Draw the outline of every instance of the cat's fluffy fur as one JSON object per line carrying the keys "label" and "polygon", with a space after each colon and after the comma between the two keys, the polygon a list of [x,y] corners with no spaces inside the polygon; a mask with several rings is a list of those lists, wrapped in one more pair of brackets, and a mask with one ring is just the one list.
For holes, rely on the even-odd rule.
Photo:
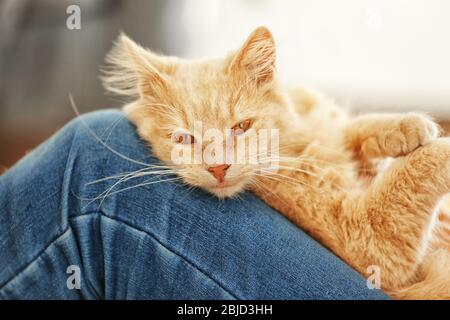
{"label": "cat's fluffy fur", "polygon": [[[186,183],[203,188],[220,197],[232,196],[245,189],[250,189],[264,200],[329,248],[363,275],[368,276],[367,268],[374,265],[380,267],[382,288],[394,298],[406,299],[423,298],[427,299],[450,298],[450,250],[449,215],[439,211],[439,204],[443,196],[450,191],[450,139],[438,138],[439,128],[429,117],[418,113],[402,114],[376,114],[352,116],[318,93],[304,89],[285,90],[277,83],[275,71],[275,45],[271,34],[265,27],[254,30],[240,50],[223,59],[199,61],[187,61],[172,57],[162,57],[142,48],[124,35],[120,36],[117,44],[108,57],[111,68],[105,71],[104,82],[108,91],[132,97],[133,101],[124,109],[130,119],[136,124],[139,134],[151,144],[153,153],[165,163],[174,166]],[[175,142],[170,140],[170,134],[179,128],[189,128],[195,120],[201,120],[205,126],[225,130],[245,119],[252,119],[253,128],[278,128],[280,132],[280,171],[263,176],[254,174],[259,165],[232,164],[226,176],[229,187],[216,189],[216,182],[204,164],[190,165],[172,165],[171,152]],[[381,169],[380,162],[388,157],[395,159],[390,166]]]}

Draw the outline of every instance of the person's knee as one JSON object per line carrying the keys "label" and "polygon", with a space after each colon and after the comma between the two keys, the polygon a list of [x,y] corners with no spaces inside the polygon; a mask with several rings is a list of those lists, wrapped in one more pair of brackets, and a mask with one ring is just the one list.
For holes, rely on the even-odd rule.
{"label": "person's knee", "polygon": [[127,121],[123,112],[118,109],[105,109],[91,112],[80,115],[72,120],[68,125],[73,127],[77,130],[91,129],[93,132],[97,133],[98,131],[105,130],[112,127],[111,126],[115,123],[120,120]]}
{"label": "person's knee", "polygon": [[101,145],[106,143],[113,144],[119,140],[123,140],[128,136],[135,138],[135,131],[133,126],[129,122],[124,113],[117,109],[107,109],[87,113],[79,116],[74,119],[66,126],[66,130],[75,136],[73,141],[86,147],[90,145]]}
{"label": "person's knee", "polygon": [[[159,161],[151,155],[151,151],[147,144],[140,139],[134,127],[122,112],[114,110],[106,110],[85,114],[75,119],[65,127],[67,148],[70,149],[65,166],[66,171],[71,171],[77,174],[68,174],[73,178],[71,188],[81,198],[94,198],[118,181],[108,178],[126,173],[145,170]],[[98,180],[105,180],[100,183],[91,184]],[[124,185],[121,181],[120,188]]]}
{"label": "person's knee", "polygon": [[73,120],[67,127],[74,131],[72,143],[77,151],[85,157],[94,158],[110,158],[109,163],[112,165],[118,162],[124,162],[130,164],[150,164],[158,160],[151,158],[151,152],[146,143],[141,140],[136,131],[134,125],[129,122],[124,113],[119,110],[110,109],[92,112],[80,116]]}

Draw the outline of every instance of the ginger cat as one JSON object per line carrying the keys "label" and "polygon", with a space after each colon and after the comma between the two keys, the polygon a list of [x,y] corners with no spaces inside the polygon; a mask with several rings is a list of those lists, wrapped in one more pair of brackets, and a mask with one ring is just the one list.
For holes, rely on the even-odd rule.
{"label": "ginger cat", "polygon": [[[419,113],[401,114],[375,114],[352,116],[318,93],[302,89],[286,90],[277,83],[275,63],[275,44],[270,31],[262,26],[253,32],[239,50],[222,59],[198,61],[188,61],[172,57],[159,56],[141,47],[122,34],[107,59],[111,68],[105,71],[104,84],[109,91],[132,98],[132,102],[125,106],[124,111],[136,126],[141,137],[150,143],[154,154],[164,163],[173,167],[187,184],[202,188],[221,198],[230,197],[246,189],[254,192],[265,201],[326,246],[366,277],[369,266],[377,266],[380,271],[382,289],[396,299],[450,299],[450,293],[450,220],[449,215],[439,211],[439,204],[444,195],[450,192],[450,139],[438,138],[440,128],[428,117]],[[263,158],[257,163],[219,163],[212,165],[204,163],[176,164],[172,158],[172,150],[177,144],[187,149],[199,146],[203,151],[208,143],[200,140],[192,129],[194,121],[202,121],[204,127],[230,131],[234,140],[244,139],[248,129],[275,128],[279,130],[279,156],[271,158],[279,164],[277,172],[259,169],[269,158]],[[381,166],[386,158],[395,158],[390,165]],[[178,128],[188,128],[174,136]]]}

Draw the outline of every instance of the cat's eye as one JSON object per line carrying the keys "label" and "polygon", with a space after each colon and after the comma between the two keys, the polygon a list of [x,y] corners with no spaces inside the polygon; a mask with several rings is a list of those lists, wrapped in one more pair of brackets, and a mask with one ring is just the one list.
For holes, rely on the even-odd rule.
{"label": "cat's eye", "polygon": [[238,135],[242,134],[248,130],[251,126],[252,122],[251,120],[247,120],[240,122],[231,128],[233,135]]}
{"label": "cat's eye", "polygon": [[192,144],[196,142],[195,138],[193,135],[186,133],[178,132],[173,134],[172,138],[175,143],[182,144]]}

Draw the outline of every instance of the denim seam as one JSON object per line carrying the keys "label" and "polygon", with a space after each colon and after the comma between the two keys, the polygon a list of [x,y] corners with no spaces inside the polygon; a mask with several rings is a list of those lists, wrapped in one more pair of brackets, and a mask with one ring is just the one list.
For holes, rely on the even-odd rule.
{"label": "denim seam", "polygon": [[[66,227],[37,254],[31,261],[26,264],[13,276],[9,279],[5,281],[3,285],[0,285],[0,293],[10,283],[19,276],[32,264],[43,255],[45,251],[66,233],[71,227],[71,220],[83,216],[95,214],[100,214],[110,219],[124,224],[131,228],[144,233],[153,239],[167,250],[171,252],[183,260],[189,265],[198,271],[218,286],[224,291],[236,300],[240,300],[237,296],[224,287],[224,285],[214,278],[201,268],[180,253],[161,242],[155,235],[145,230],[139,228],[123,220],[111,217],[101,211],[97,210],[97,211],[86,212],[81,215],[71,217],[68,211],[62,222]],[[67,157],[65,165],[67,173],[67,167],[72,154],[73,154],[74,140],[78,132],[79,128],[77,127],[71,138],[71,145]],[[68,198],[63,200],[68,201]],[[68,177],[64,177],[65,180]]]}
{"label": "denim seam", "polygon": [[47,251],[50,246],[51,246],[63,236],[64,236],[67,231],[69,231],[69,228],[66,228],[66,230],[57,236],[46,245],[33,259],[19,270],[16,274],[6,281],[5,281],[3,285],[0,286],[0,292],[10,283],[17,277],[21,275],[26,269],[38,259],[42,256],[43,253]]}
{"label": "denim seam", "polygon": [[[66,210],[64,210],[65,206],[63,205],[64,201],[67,205],[70,200],[70,196],[72,193],[70,182],[72,179],[72,171],[68,167],[71,162],[71,160],[75,161],[76,157],[77,156],[73,156],[74,152],[75,139],[78,134],[79,130],[79,126],[76,126],[76,128],[72,134],[70,145],[65,164],[63,177],[61,185],[61,196],[62,198],[60,203],[62,219],[61,220],[64,231],[70,228],[69,224],[70,214],[68,211],[68,207],[66,205]],[[77,117],[74,121],[80,121]]]}
{"label": "denim seam", "polygon": [[[22,273],[33,263],[55,242],[61,237],[68,231],[70,227],[67,223],[69,221],[62,221],[63,225],[66,223],[66,228],[65,228],[46,245],[44,247],[31,261],[27,263],[21,268],[20,269],[17,274],[16,274],[2,284],[0,282],[0,291],[16,278],[18,276]],[[71,137],[70,147],[66,160],[64,167],[65,167],[65,172],[66,172],[69,161],[70,156],[72,152],[74,143],[74,139],[78,131],[78,127],[73,133]],[[41,202],[45,200],[39,200],[38,204],[43,203]],[[56,194],[60,191],[53,193],[52,195]],[[47,199],[52,196],[50,196],[45,199]],[[65,176],[62,178],[65,179]],[[63,187],[60,188],[63,189]]]}
{"label": "denim seam", "polygon": [[[72,224],[72,220],[69,216],[68,226],[67,229],[71,229],[71,231],[74,236],[74,241],[76,245],[76,249],[79,255],[80,265],[80,269],[83,270],[83,276],[88,285],[88,286],[92,291],[94,295],[98,298],[103,297],[98,292],[87,275],[84,271],[85,269],[83,265],[83,258],[81,254],[80,245],[78,239],[77,239],[75,229]],[[90,214],[95,214],[96,212],[94,211]]]}
{"label": "denim seam", "polygon": [[[109,216],[103,212],[99,211],[92,211],[74,217],[70,217],[69,220],[74,220],[79,217],[87,216],[97,214],[99,214],[117,222],[122,223],[131,228],[144,233],[153,239],[167,250],[179,257],[189,265],[209,279],[218,286],[224,291],[236,300],[241,300],[236,295],[232,293],[221,283],[210,275],[204,270],[195,264],[186,257],[176,251],[160,241],[156,236],[149,232],[141,229],[127,222],[120,219],[114,218]],[[22,274],[28,267],[41,257],[44,252],[48,250],[48,248],[61,238],[70,229],[72,229],[70,221],[67,228],[47,245],[46,245],[44,249],[39,252],[40,253],[28,263],[16,274],[11,278],[4,283],[0,288],[0,294],[3,289],[16,278]]]}
{"label": "denim seam", "polygon": [[232,297],[237,300],[242,300],[232,293],[221,283],[210,275],[204,270],[200,267],[195,264],[189,259],[178,252],[174,249],[163,243],[155,235],[148,231],[137,227],[133,225],[126,221],[112,217],[108,215],[101,211],[94,211],[96,212],[83,213],[85,214],[70,218],[71,219],[75,219],[79,217],[95,214],[99,214],[107,218],[123,224],[133,229],[146,234],[153,239],[167,250],[174,254],[183,260],[189,265],[201,273],[217,285],[224,291]]}
{"label": "denim seam", "polygon": [[[0,284],[0,292],[11,282],[17,277],[21,274],[32,264],[38,259],[42,256],[43,253],[47,251],[49,247],[53,245],[56,242],[70,230],[68,229],[72,229],[72,228],[69,222],[67,228],[62,231],[61,233],[56,236],[46,245],[44,247],[31,261],[27,263],[13,276],[9,279],[5,281],[1,286]],[[91,215],[99,212],[95,211],[90,211],[92,212],[87,212],[86,215]]]}

